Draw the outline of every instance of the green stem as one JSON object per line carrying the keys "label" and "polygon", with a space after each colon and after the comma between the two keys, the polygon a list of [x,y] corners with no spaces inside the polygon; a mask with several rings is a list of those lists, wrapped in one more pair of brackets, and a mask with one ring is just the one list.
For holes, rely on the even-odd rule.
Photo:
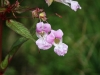
{"label": "green stem", "polygon": [[[0,16],[0,64],[2,61],[2,31],[3,29],[2,30],[3,24],[3,22]],[[1,13],[0,13],[1,16],[3,14]],[[1,71],[0,74],[1,75],[2,75]]]}

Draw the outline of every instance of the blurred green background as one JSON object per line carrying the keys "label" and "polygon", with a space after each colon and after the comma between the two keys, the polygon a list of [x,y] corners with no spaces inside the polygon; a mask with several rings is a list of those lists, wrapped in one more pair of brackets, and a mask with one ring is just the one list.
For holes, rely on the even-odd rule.
{"label": "blurred green background", "polygon": [[[43,8],[45,11],[47,15],[48,21],[51,25],[53,29],[57,30],[58,29],[62,29],[64,33],[63,40],[63,42],[67,44],[69,48],[68,49],[68,53],[63,57],[59,56],[53,52],[54,47],[53,47],[50,49],[45,51],[41,50],[39,54],[39,52],[37,47],[34,42],[33,42],[30,40],[24,43],[18,51],[8,67],[4,75],[100,75],[100,1],[98,0],[77,0],[83,9],[79,10],[76,12],[72,10],[67,6],[64,5],[60,3],[54,2],[53,3],[50,7],[48,7],[44,0],[23,0],[20,5],[25,6],[36,7]],[[17,34],[11,30],[5,25],[3,30],[3,59],[9,51],[14,42],[21,36]],[[31,12],[27,12],[18,16],[27,16],[27,18],[21,18],[15,19],[23,23],[28,28],[29,28],[34,24],[35,20],[31,18]],[[61,18],[60,18],[54,14],[57,13],[61,15],[63,17]],[[35,39],[37,39],[35,35]],[[12,2],[13,3],[15,0]],[[20,1],[22,0],[18,0]]]}

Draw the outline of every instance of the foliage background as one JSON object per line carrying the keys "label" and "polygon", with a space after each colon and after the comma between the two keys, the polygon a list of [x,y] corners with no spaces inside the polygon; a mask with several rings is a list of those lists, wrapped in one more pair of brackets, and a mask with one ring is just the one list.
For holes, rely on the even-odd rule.
{"label": "foliage background", "polygon": [[[68,51],[68,53],[63,57],[61,57],[54,53],[53,48],[53,47],[50,49],[45,51],[41,50],[39,54],[39,52],[37,47],[34,42],[33,42],[30,40],[24,43],[17,53],[8,67],[4,75],[100,75],[100,14],[99,16],[100,10],[100,1],[98,0],[90,0],[92,1],[86,0],[77,0],[81,6],[82,8],[82,10],[77,10],[79,11],[75,12],[68,7],[60,3],[54,2],[49,8],[45,2],[45,0],[38,0],[38,2],[35,0],[23,0],[20,5],[24,6],[37,7],[43,8],[46,12],[48,18],[48,22],[52,25],[52,28],[56,30],[58,29],[62,29],[64,33],[63,40],[63,42],[67,44],[69,46]],[[3,31],[3,59],[9,51],[11,47],[11,46],[20,36],[8,28],[4,24]],[[34,24],[35,20],[31,18],[31,12],[27,12],[17,16],[22,16],[26,17],[27,15],[27,18],[21,18],[15,19],[23,23],[27,28],[31,28],[29,27]],[[63,17],[61,18],[60,18],[54,14],[57,13],[61,15]],[[35,35],[35,39],[37,39]],[[12,4],[14,2],[13,0]],[[20,1],[22,0],[18,0]]]}

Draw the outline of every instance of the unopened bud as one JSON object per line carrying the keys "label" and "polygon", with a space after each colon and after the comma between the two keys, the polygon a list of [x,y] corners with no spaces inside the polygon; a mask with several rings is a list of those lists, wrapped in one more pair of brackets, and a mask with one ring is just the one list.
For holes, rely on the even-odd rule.
{"label": "unopened bud", "polygon": [[33,10],[32,13],[32,17],[38,18],[36,17],[38,17],[38,13],[37,10]]}
{"label": "unopened bud", "polygon": [[46,15],[46,13],[45,12],[41,12],[39,15],[40,16],[38,17],[44,21],[46,21],[47,20]]}
{"label": "unopened bud", "polygon": [[21,5],[18,4],[21,4],[17,1],[16,1],[15,5],[17,8]]}

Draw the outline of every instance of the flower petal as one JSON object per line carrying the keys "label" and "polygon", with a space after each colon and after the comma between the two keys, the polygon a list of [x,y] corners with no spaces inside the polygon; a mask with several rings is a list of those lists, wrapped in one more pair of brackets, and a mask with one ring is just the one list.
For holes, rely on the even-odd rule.
{"label": "flower petal", "polygon": [[49,7],[52,3],[53,1],[53,0],[45,0]]}
{"label": "flower petal", "polygon": [[58,29],[58,30],[54,32],[55,37],[61,39],[63,35],[63,33],[61,29]]}
{"label": "flower petal", "polygon": [[39,22],[38,24],[37,22],[36,28],[36,32],[41,32],[43,29],[43,22]]}
{"label": "flower petal", "polygon": [[47,33],[51,31],[51,25],[48,23],[39,22],[38,24],[37,22],[36,28],[36,32],[39,33],[43,31]]}
{"label": "flower petal", "polygon": [[47,35],[47,39],[46,37],[47,42],[52,44],[54,41],[55,37],[53,33],[49,33],[51,34]]}
{"label": "flower petal", "polygon": [[52,44],[48,43],[45,39],[41,38],[39,38],[36,42],[36,44],[40,50],[41,49],[46,50],[52,47]]}
{"label": "flower petal", "polygon": [[54,51],[57,55],[62,56],[63,56],[67,53],[68,47],[66,44],[62,43],[57,46],[55,46]]}
{"label": "flower petal", "polygon": [[[81,7],[78,3],[77,1],[67,0],[54,0],[54,1],[62,3],[70,7],[71,7],[72,10],[77,11],[77,9],[81,9]],[[71,5],[70,6],[70,4],[71,4]]]}
{"label": "flower petal", "polygon": [[47,32],[47,33],[51,31],[51,25],[49,23],[45,23],[44,22],[43,31]]}
{"label": "flower petal", "polygon": [[71,9],[75,11],[77,11],[77,9],[81,9],[81,8],[77,1],[71,1]]}
{"label": "flower petal", "polygon": [[53,1],[59,2],[68,6],[71,6],[67,3],[69,3],[73,0],[55,0]]}

